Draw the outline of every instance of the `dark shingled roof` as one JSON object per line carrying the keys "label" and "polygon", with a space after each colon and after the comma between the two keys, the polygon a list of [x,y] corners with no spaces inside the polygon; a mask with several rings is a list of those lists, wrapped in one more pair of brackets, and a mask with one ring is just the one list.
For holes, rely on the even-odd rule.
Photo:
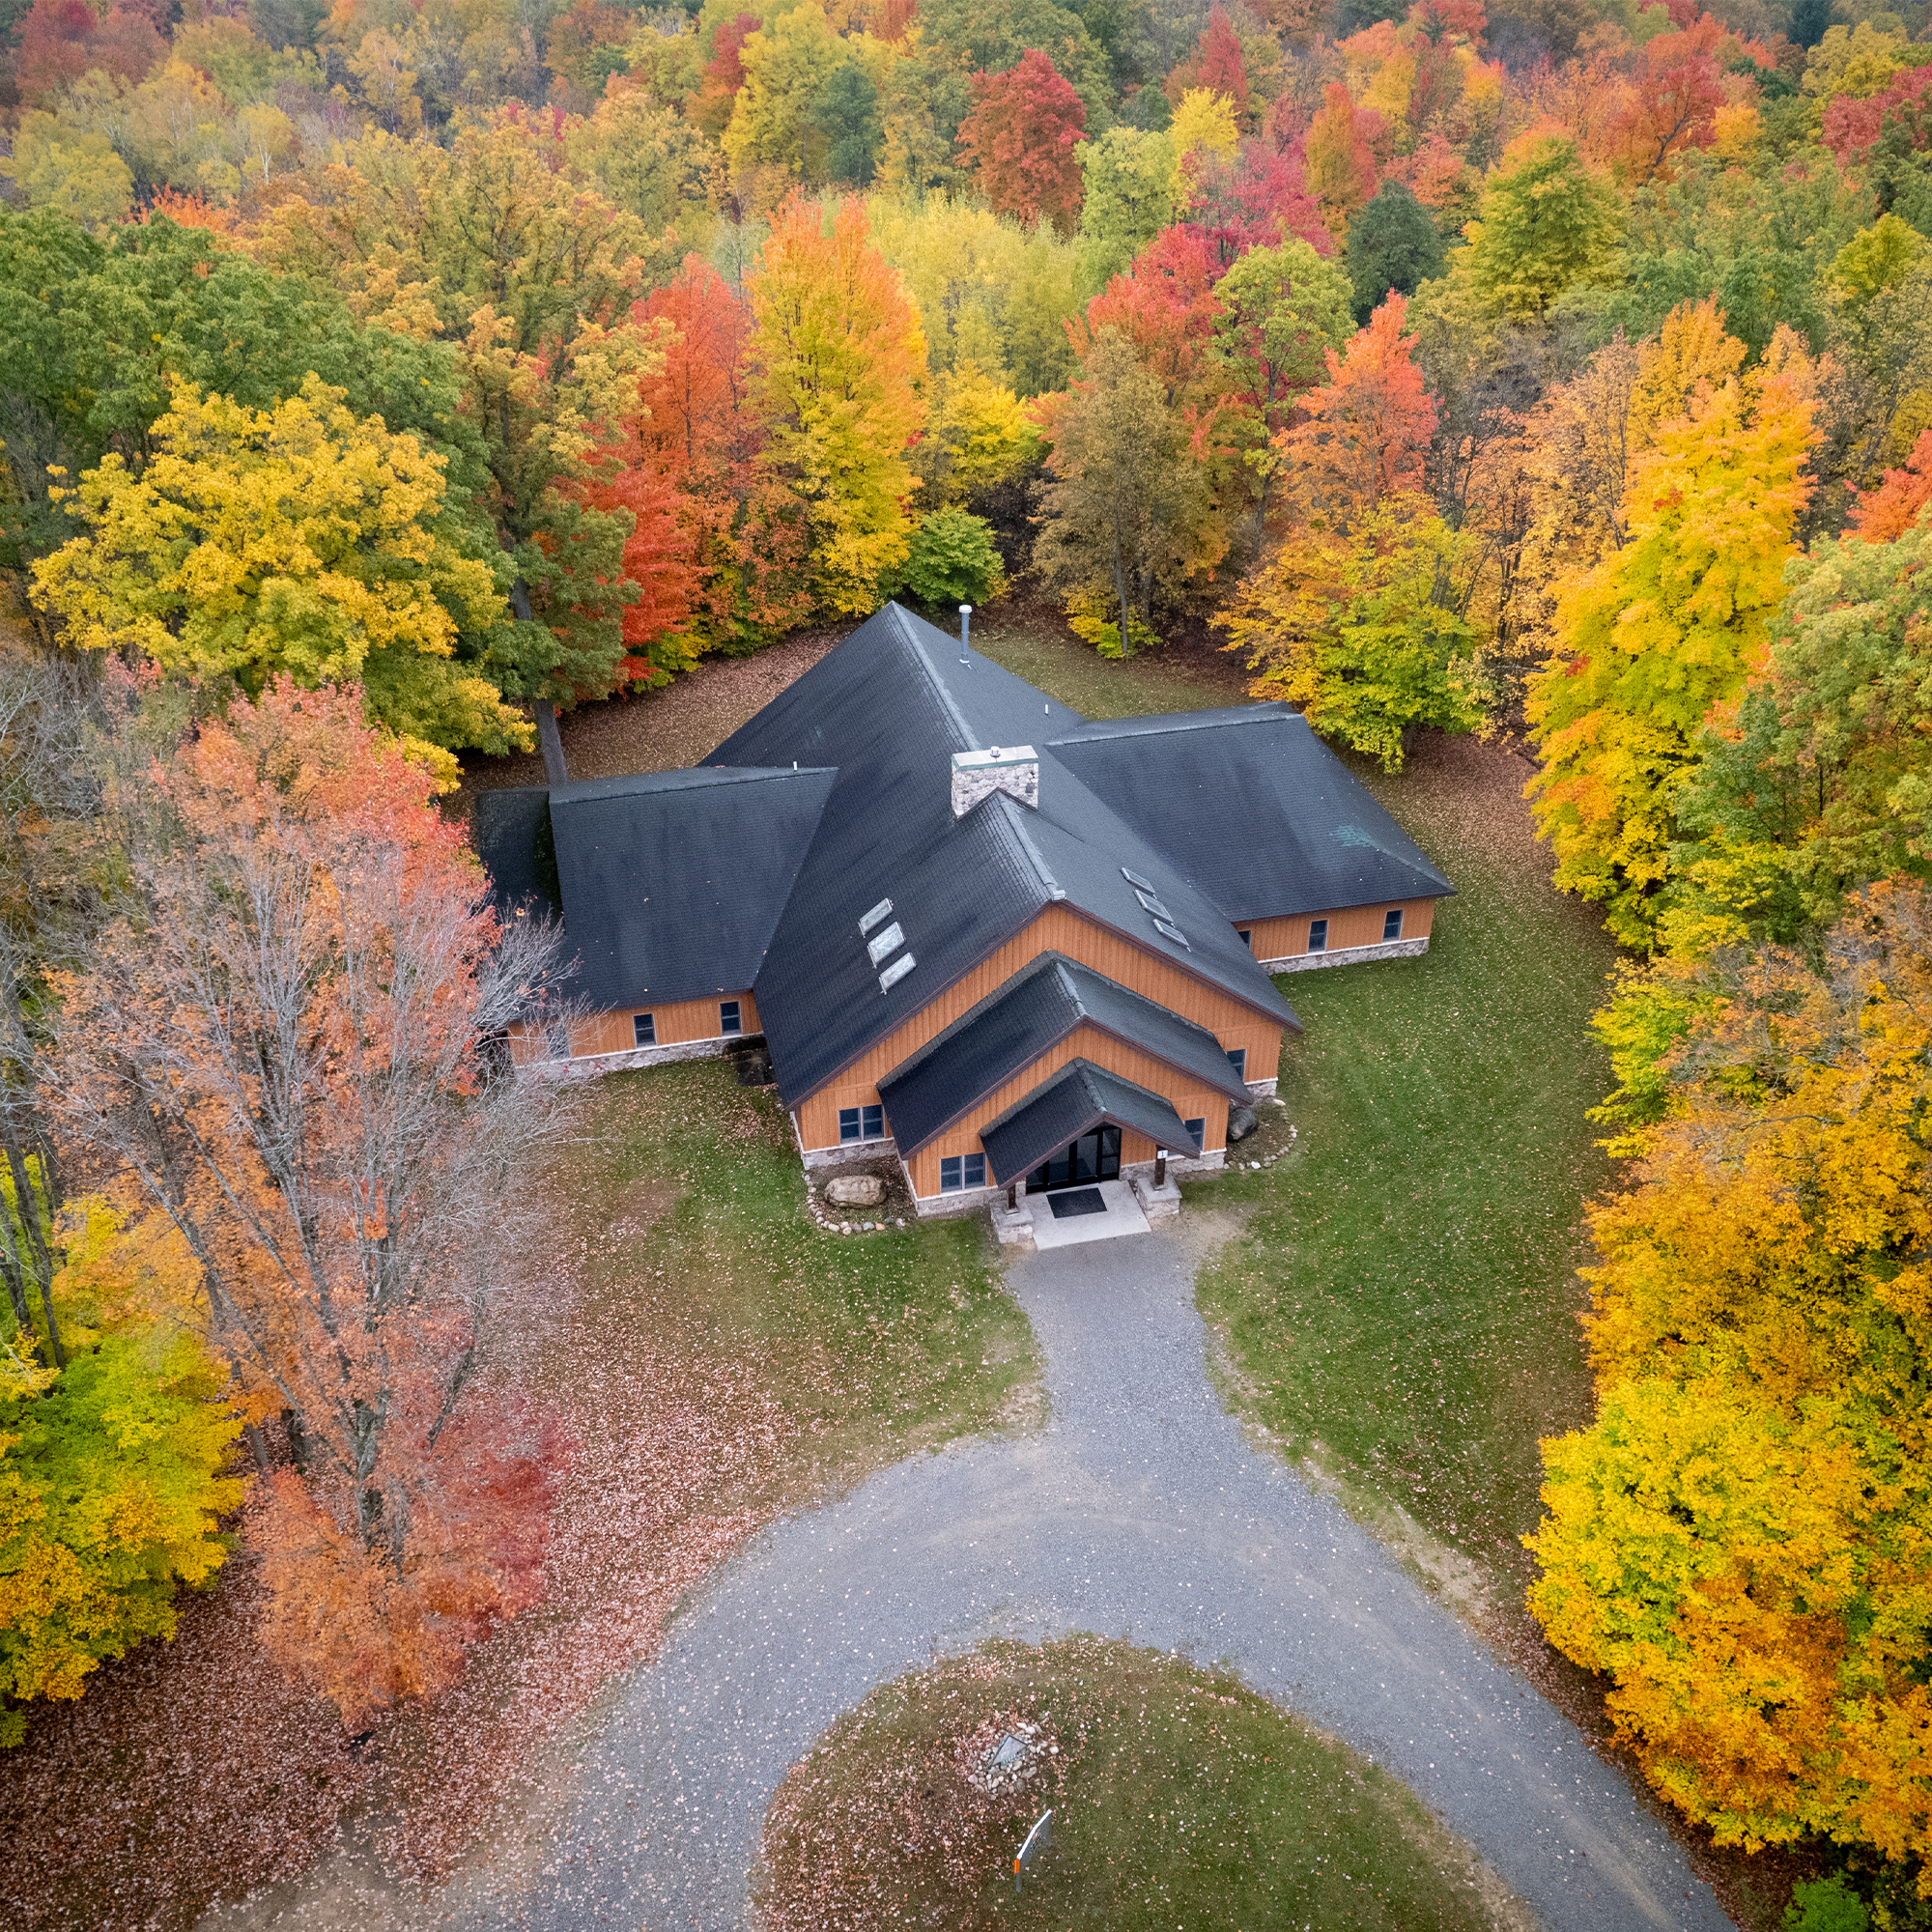
{"label": "dark shingled roof", "polygon": [[1229,1096],[1245,1102],[1248,1091],[1210,1032],[1057,952],[1048,952],[1020,971],[878,1083],[898,1152],[908,1155],[1086,1021]]}
{"label": "dark shingled roof", "polygon": [[[1281,703],[1086,724],[1053,741],[1051,753],[1236,922],[1363,904],[1450,895],[1453,886],[1298,715]],[[1203,824],[1243,828],[1241,837],[1202,838]]]}
{"label": "dark shingled roof", "polygon": [[1164,1097],[1079,1058],[1069,1063],[981,1130],[980,1139],[996,1180],[1003,1185],[1021,1177],[1079,1136],[1105,1122],[1143,1132],[1159,1147],[1191,1151],[1193,1140],[1172,1104]]}
{"label": "dark shingled roof", "polygon": [[[817,832],[770,943],[755,991],[785,1104],[794,1107],[1053,904],[1064,901],[1286,1027],[1293,1013],[1215,903],[1045,748],[1082,725],[1079,716],[975,653],[962,667],[957,642],[897,606],[890,604],[710,754],[708,765],[781,767],[792,762],[838,768]],[[950,810],[952,753],[995,746],[1035,745],[1042,753],[1037,812],[997,794],[956,821]],[[885,993],[857,926],[863,913],[889,897],[916,967]],[[1141,871],[1175,916],[1186,947],[1160,937],[1121,869]],[[1199,822],[1204,829],[1223,819],[1217,809]],[[1180,802],[1158,784],[1170,811]]]}
{"label": "dark shingled roof", "polygon": [[475,843],[491,882],[493,900],[500,912],[509,913],[521,905],[529,905],[560,920],[562,912],[549,808],[549,790],[544,786],[484,790],[476,806]]}
{"label": "dark shingled roof", "polygon": [[571,990],[596,1009],[635,1009],[747,989],[753,984],[832,786],[832,772],[784,770],[680,771],[569,783],[548,789],[548,801],[568,939],[580,960]]}

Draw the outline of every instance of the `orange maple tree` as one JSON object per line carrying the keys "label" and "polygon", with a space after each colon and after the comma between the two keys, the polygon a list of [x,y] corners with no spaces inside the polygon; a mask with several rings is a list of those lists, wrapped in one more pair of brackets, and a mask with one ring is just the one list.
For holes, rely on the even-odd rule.
{"label": "orange maple tree", "polygon": [[[226,1367],[265,1473],[247,1516],[269,1588],[265,1634],[279,1660],[332,1699],[352,1728],[383,1706],[451,1681],[469,1639],[538,1594],[550,1494],[567,1446],[544,1419],[504,1403],[466,1401],[492,1299],[517,1274],[520,1179],[560,1118],[558,1097],[494,1060],[490,1046],[549,982],[555,935],[529,920],[497,921],[461,830],[434,809],[431,776],[364,724],[358,691],[302,691],[280,679],[149,759],[129,754],[107,798],[126,860],[126,886],[88,968],[64,979],[52,1088],[66,1129],[110,1169],[130,1209],[171,1221],[200,1264],[198,1311],[206,1346]],[[273,1419],[286,1428],[288,1463],[268,1468]]]}

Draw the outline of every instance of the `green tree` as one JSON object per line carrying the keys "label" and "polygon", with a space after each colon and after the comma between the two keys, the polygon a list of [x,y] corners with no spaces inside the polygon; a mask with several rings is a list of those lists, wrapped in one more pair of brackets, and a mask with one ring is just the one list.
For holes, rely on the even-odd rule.
{"label": "green tree", "polygon": [[1156,593],[1171,595],[1219,561],[1218,526],[1201,464],[1189,460],[1188,435],[1165,402],[1161,383],[1117,330],[1102,329],[1084,359],[1083,375],[1048,414],[1048,481],[1041,495],[1041,531],[1035,548],[1036,567],[1085,615],[1116,612],[1122,639],[1151,624]]}
{"label": "green tree", "polygon": [[1573,142],[1555,135],[1530,135],[1511,145],[1501,167],[1484,186],[1478,219],[1466,227],[1466,245],[1450,260],[1466,273],[1478,297],[1492,308],[1514,318],[1541,318],[1571,288],[1605,278],[1620,227],[1615,199],[1580,158]]}
{"label": "green tree", "polygon": [[904,592],[923,605],[944,609],[967,602],[979,607],[991,602],[1005,589],[1005,569],[989,526],[981,518],[949,505],[924,514],[912,533],[908,557],[897,573],[894,593]]}
{"label": "green tree", "polygon": [[1244,585],[1216,621],[1257,672],[1253,693],[1295,703],[1318,731],[1379,761],[1386,772],[1401,769],[1410,734],[1418,727],[1468,732],[1481,721],[1470,668],[1478,634],[1458,608],[1478,549],[1472,534],[1451,531],[1425,497],[1398,493],[1363,511],[1336,537],[1296,531]]}
{"label": "green tree", "polygon": [[1786,599],[1771,622],[1768,656],[1721,728],[1705,734],[1700,764],[1685,788],[1678,816],[1690,838],[1672,861],[1682,879],[1664,933],[1696,948],[1749,937],[1786,941],[1839,915],[1847,892],[1871,880],[1918,870],[1932,859],[1932,753],[1923,724],[1932,707],[1932,522],[1922,517],[1893,542],[1825,541],[1789,561]]}
{"label": "green tree", "polygon": [[261,411],[295,392],[308,372],[341,391],[356,416],[381,416],[390,431],[410,433],[447,461],[451,497],[461,508],[487,481],[474,426],[460,413],[461,386],[452,350],[356,320],[337,292],[298,274],[280,274],[162,215],[115,229],[99,241],[52,211],[0,212],[0,430],[14,489],[0,510],[0,567],[20,568],[72,534],[49,495],[55,467],[71,479],[114,450],[137,472],[152,452],[152,426],[170,408],[171,384],[182,381]]}
{"label": "green tree", "polygon": [[92,227],[125,215],[133,196],[133,177],[105,134],[68,127],[49,113],[29,109],[14,135],[12,156],[0,163],[0,176],[10,180],[28,207],[49,209]]}
{"label": "green tree", "polygon": [[1345,252],[1356,324],[1364,325],[1392,288],[1406,297],[1413,295],[1418,285],[1441,273],[1446,252],[1434,218],[1408,188],[1396,182],[1384,182],[1371,200],[1350,219]]}
{"label": "green tree", "polygon": [[1118,126],[1075,148],[1086,183],[1080,219],[1084,277],[1090,292],[1103,288],[1112,276],[1125,270],[1142,248],[1176,218],[1183,185],[1177,172],[1173,143],[1166,133],[1151,133]]}
{"label": "green tree", "polygon": [[656,272],[669,267],[675,237],[656,236],[596,193],[570,161],[566,129],[551,115],[527,115],[513,104],[489,121],[465,121],[448,148],[372,133],[355,144],[327,204],[285,199],[264,222],[257,251],[273,264],[333,278],[371,319],[451,344],[466,415],[479,437],[486,478],[480,497],[505,556],[517,627],[497,648],[508,696],[566,703],[611,691],[625,654],[621,611],[637,593],[622,570],[622,549],[634,526],[628,511],[585,508],[582,486],[596,475],[599,436],[636,411],[638,384],[660,360],[656,329],[632,311]]}

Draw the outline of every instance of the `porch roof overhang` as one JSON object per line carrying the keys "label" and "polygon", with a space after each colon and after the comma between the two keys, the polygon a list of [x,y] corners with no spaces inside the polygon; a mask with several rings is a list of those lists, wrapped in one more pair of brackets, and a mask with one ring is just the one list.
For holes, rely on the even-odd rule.
{"label": "porch roof overhang", "polygon": [[1017,1179],[1082,1134],[1109,1123],[1142,1133],[1161,1148],[1191,1151],[1192,1140],[1172,1103],[1167,1098],[1083,1059],[1074,1059],[980,1131],[996,1180],[1001,1186]]}

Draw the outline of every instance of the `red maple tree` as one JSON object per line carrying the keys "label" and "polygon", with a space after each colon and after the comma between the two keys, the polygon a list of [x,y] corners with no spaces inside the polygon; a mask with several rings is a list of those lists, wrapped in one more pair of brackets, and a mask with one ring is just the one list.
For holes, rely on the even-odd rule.
{"label": "red maple tree", "polygon": [[22,100],[29,106],[48,105],[86,71],[99,70],[132,87],[164,60],[167,46],[145,13],[117,7],[101,18],[82,0],[38,0],[19,25],[19,43],[14,58],[14,73]]}
{"label": "red maple tree", "polygon": [[1302,396],[1303,419],[1279,439],[1286,458],[1284,494],[1292,517],[1304,524],[1328,529],[1377,508],[1388,497],[1421,490],[1426,457],[1436,421],[1436,407],[1413,359],[1414,337],[1405,333],[1406,302],[1393,291],[1340,353],[1326,352],[1330,381]]}
{"label": "red maple tree", "polygon": [[1241,47],[1228,14],[1217,1],[1188,58],[1172,70],[1164,90],[1169,99],[1178,102],[1185,92],[1204,88],[1230,100],[1238,119],[1246,126],[1252,103]]}
{"label": "red maple tree", "polygon": [[1186,157],[1182,164],[1189,190],[1183,226],[1204,238],[1219,273],[1250,248],[1298,238],[1310,242],[1324,257],[1333,253],[1335,242],[1308,188],[1298,148],[1278,149],[1265,139],[1244,140],[1232,163],[1204,149]]}
{"label": "red maple tree", "polygon": [[1914,524],[1932,497],[1932,428],[1919,437],[1902,468],[1887,469],[1878,485],[1858,494],[1850,517],[1851,526],[1861,540],[1877,543],[1894,542]]}
{"label": "red maple tree", "polygon": [[1084,194],[1083,173],[1073,151],[1084,134],[1085,105],[1044,52],[1033,48],[1011,69],[1002,74],[976,73],[971,82],[976,104],[958,131],[958,145],[977,169],[981,190],[994,210],[1031,223],[1048,218],[1065,235],[1072,234]]}

